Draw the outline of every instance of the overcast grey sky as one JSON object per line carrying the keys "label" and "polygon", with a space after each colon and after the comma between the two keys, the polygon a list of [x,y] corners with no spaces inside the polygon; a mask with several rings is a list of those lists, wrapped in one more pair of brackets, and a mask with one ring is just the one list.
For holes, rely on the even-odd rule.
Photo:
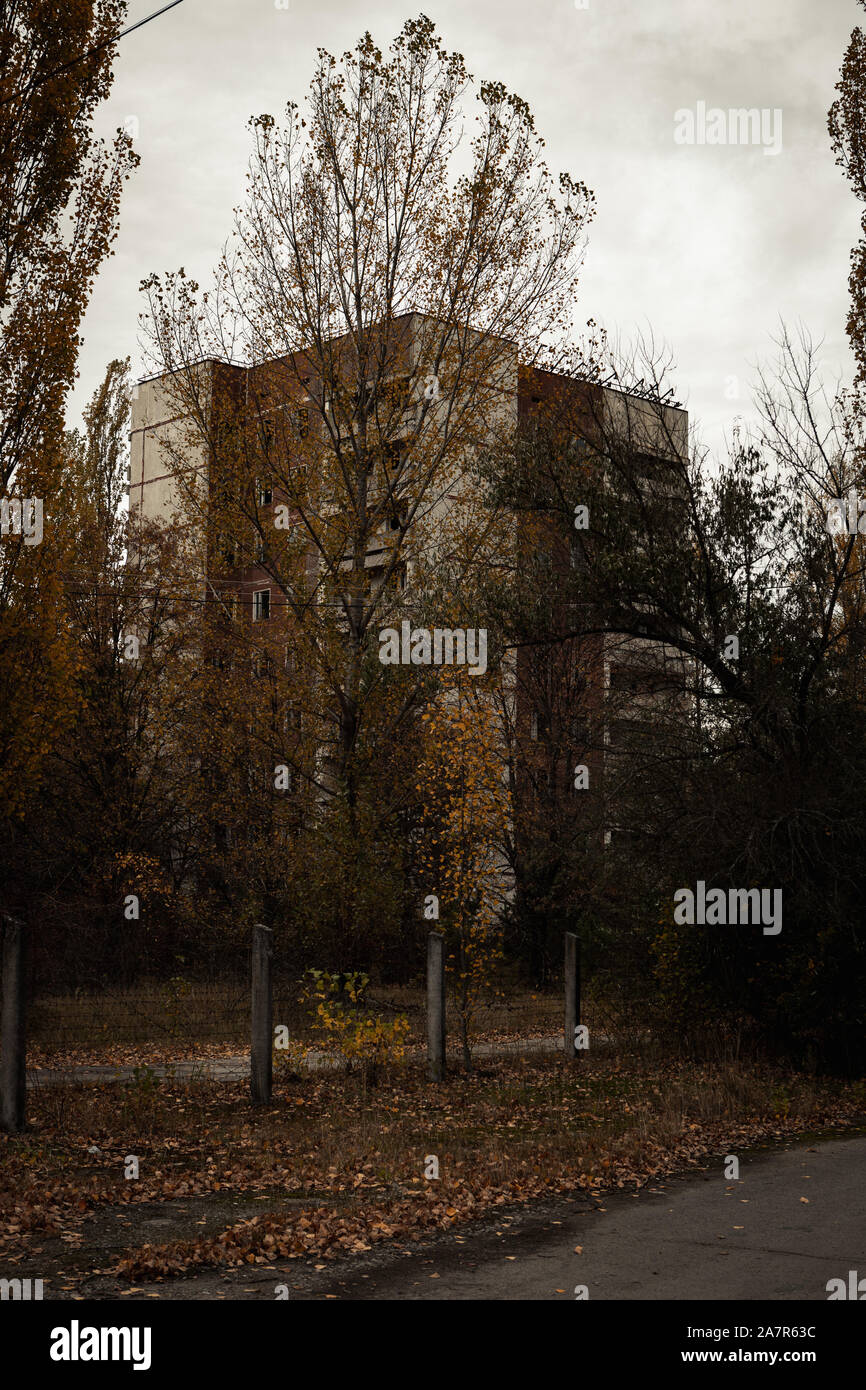
{"label": "overcast grey sky", "polygon": [[[676,360],[675,385],[707,441],[717,445],[736,413],[748,418],[755,360],[771,355],[780,315],[822,338],[829,375],[851,370],[844,330],[849,250],[858,236],[859,208],[830,152],[825,119],[850,31],[864,15],[854,0],[593,0],[542,0],[528,6],[513,0],[329,0],[277,8],[274,0],[188,0],[122,41],[113,90],[96,127],[104,135],[134,116],[141,164],[126,187],[115,254],[99,277],[84,326],[85,343],[70,417],[74,423],[111,357],[129,354],[139,375],[139,283],[148,273],[180,267],[207,283],[241,196],[251,144],[245,121],[260,112],[280,113],[287,99],[304,100],[318,45],[340,54],[367,28],[384,49],[408,17],[422,10],[434,19],[447,47],[461,51],[475,77],[501,80],[529,101],[552,167],[584,180],[595,191],[599,212],[591,227],[578,312],[625,336],[648,326],[669,344]],[[767,156],[760,145],[677,144],[674,113],[701,103],[710,108],[754,107],[782,112],[782,152]],[[130,0],[130,23],[159,8],[160,0]]]}

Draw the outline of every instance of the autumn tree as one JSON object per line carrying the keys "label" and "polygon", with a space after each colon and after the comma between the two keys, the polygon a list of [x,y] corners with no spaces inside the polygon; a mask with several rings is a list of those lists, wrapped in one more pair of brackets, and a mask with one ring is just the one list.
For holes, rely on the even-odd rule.
{"label": "autumn tree", "polygon": [[93,115],[110,90],[115,39],[126,10],[121,0],[70,0],[59,24],[56,7],[41,0],[5,0],[0,7],[0,312],[0,473],[5,488],[14,476],[19,489],[38,480],[49,484],[51,461],[57,468],[65,399],[75,375],[79,328],[97,270],[109,253],[116,229],[121,185],[136,162],[128,136],[119,130],[111,150],[91,135]]}
{"label": "autumn tree", "polygon": [[502,957],[502,914],[510,882],[503,849],[512,811],[496,702],[487,682],[477,683],[469,676],[444,679],[438,699],[423,711],[424,753],[418,772],[418,789],[423,805],[417,857],[428,895],[437,899],[439,929],[443,931],[446,944],[446,967],[457,1011],[464,1064],[468,1069],[471,1059],[470,1034],[474,1014],[485,989],[490,989],[495,968]]}
{"label": "autumn tree", "polygon": [[[185,577],[177,561],[177,538],[168,528],[151,528],[130,547],[123,502],[128,462],[129,387],[128,362],[114,361],[84,412],[84,429],[68,431],[63,441],[64,466],[56,494],[52,568],[58,643],[64,659],[64,684],[45,704],[56,724],[40,751],[38,775],[22,786],[21,813],[9,828],[4,862],[10,899],[36,910],[41,928],[34,941],[39,979],[78,984],[128,976],[148,960],[156,967],[172,934],[183,931],[183,893],[197,849],[187,790],[189,767],[183,752],[182,730],[193,722],[187,710],[194,701],[198,629],[183,598]],[[123,912],[129,895],[138,899],[134,920]]]}
{"label": "autumn tree", "polygon": [[[844,171],[858,200],[866,204],[866,48],[866,35],[858,25],[853,30],[844,56],[837,88],[838,95],[828,114],[828,128],[837,163]],[[861,218],[862,239],[852,251],[848,285],[850,298],[847,329],[857,368],[857,383],[861,389],[866,382],[866,207]]]}
{"label": "autumn tree", "polygon": [[[376,659],[379,630],[435,612],[439,594],[465,594],[472,571],[495,546],[489,516],[482,522],[464,487],[467,459],[484,442],[514,430],[517,371],[567,328],[593,197],[581,183],[549,174],[529,107],[499,82],[474,83],[461,56],[447,52],[424,15],[406,24],[385,55],[367,34],[340,60],[321,50],[305,115],[291,102],[281,125],[269,114],[254,119],[249,192],[211,290],[202,292],[181,273],[147,281],[153,363],[187,428],[164,446],[188,512],[229,554],[220,571],[230,585],[240,566],[263,565],[299,664],[308,672],[307,701],[320,756],[303,770],[315,778],[322,808],[355,858],[361,825],[385,833],[373,809],[383,749],[398,757],[432,688],[428,668],[386,668]],[[347,934],[356,918],[350,859],[341,872],[340,907]],[[471,143],[458,152],[472,86],[478,109]],[[407,811],[399,797],[385,800],[397,818]],[[210,484],[199,486],[205,460]]]}
{"label": "autumn tree", "polygon": [[72,0],[59,24],[56,7],[39,0],[10,0],[0,6],[0,475],[13,500],[5,502],[0,552],[0,797],[2,801],[6,903],[15,910],[25,910],[15,888],[16,850],[23,824],[45,778],[48,751],[65,736],[75,717],[74,683],[76,656],[68,638],[63,598],[64,539],[53,528],[65,505],[64,402],[75,375],[80,325],[97,269],[111,250],[122,183],[136,161],[127,136],[119,133],[111,150],[91,136],[93,114],[110,89],[113,43],[126,8],[115,0]]}

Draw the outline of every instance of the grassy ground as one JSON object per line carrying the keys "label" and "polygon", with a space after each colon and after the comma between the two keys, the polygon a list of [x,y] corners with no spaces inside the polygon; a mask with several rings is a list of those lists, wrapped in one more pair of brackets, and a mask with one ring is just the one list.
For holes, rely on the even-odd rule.
{"label": "grassy ground", "polygon": [[[498,1209],[563,1194],[634,1190],[664,1175],[705,1165],[719,1156],[799,1133],[840,1130],[860,1123],[866,1107],[866,1085],[822,1081],[778,1069],[745,1065],[703,1067],[622,1055],[600,1048],[574,1065],[552,1055],[486,1060],[471,1074],[453,1073],[442,1085],[429,1085],[416,1062],[391,1067],[373,1089],[358,1075],[278,1073],[272,1105],[253,1109],[245,1084],[160,1081],[146,1067],[129,1083],[48,1087],[30,1095],[30,1129],[19,1137],[0,1136],[0,1276],[41,1276],[70,1296],[99,1270],[121,1291],[133,1282],[171,1281],[192,1270],[264,1265],[276,1258],[327,1260],[465,1225]],[[130,1155],[137,1157],[139,1178],[124,1177]]]}
{"label": "grassy ground", "polygon": [[[128,989],[41,997],[31,1007],[28,1019],[28,1065],[55,1067],[89,1064],[141,1065],[220,1057],[245,1051],[249,1044],[249,981],[207,983],[178,980],[163,982],[143,982]],[[552,1034],[562,1029],[562,995],[502,986],[478,1004],[471,1029],[476,1042],[532,1034]],[[408,1044],[422,1046],[426,1030],[425,997],[421,989],[376,987],[370,991],[369,1006],[386,1020],[402,1014],[409,1022]],[[299,1003],[296,985],[276,983],[274,990],[274,1024],[286,1024],[292,1039],[313,1045],[317,1039],[309,1005]],[[457,1022],[449,1008],[449,1036],[457,1037]]]}

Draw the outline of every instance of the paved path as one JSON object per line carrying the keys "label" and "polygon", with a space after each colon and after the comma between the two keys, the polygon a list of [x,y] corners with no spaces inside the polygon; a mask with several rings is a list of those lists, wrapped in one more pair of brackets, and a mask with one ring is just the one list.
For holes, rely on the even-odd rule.
{"label": "paved path", "polygon": [[[148,1068],[156,1076],[162,1078],[169,1074],[178,1080],[191,1079],[214,1080],[230,1082],[247,1079],[250,1073],[249,1053],[236,1056],[153,1065]],[[120,1082],[134,1079],[136,1070],[143,1070],[141,1066],[84,1065],[58,1069],[40,1067],[27,1069],[27,1087],[31,1088],[48,1085],[94,1082]],[[475,1046],[472,1051],[473,1059],[553,1052],[563,1048],[562,1036],[507,1040]],[[311,1051],[301,1064],[303,1069],[315,1071],[337,1068],[341,1063],[326,1053]],[[411,1048],[407,1052],[420,1054],[423,1049]]]}
{"label": "paved path", "polygon": [[827,1280],[847,1277],[851,1269],[866,1279],[866,1136],[787,1148],[741,1159],[739,1182],[726,1181],[721,1159],[698,1178],[675,1179],[659,1189],[601,1199],[602,1210],[574,1204],[545,1205],[544,1214],[529,1214],[498,1223],[460,1245],[452,1237],[412,1254],[364,1260],[345,1273],[321,1276],[310,1296],[357,1300],[574,1300],[576,1285],[586,1285],[590,1300],[827,1300]]}

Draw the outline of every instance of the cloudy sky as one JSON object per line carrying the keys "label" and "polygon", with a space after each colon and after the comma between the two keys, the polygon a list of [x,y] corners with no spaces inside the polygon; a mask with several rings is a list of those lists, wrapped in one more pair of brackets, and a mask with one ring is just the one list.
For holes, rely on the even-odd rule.
{"label": "cloudy sky", "polygon": [[[115,255],[100,274],[85,322],[85,342],[70,420],[74,423],[111,357],[129,354],[139,374],[139,282],[150,273],[179,267],[206,283],[242,194],[250,147],[247,119],[262,112],[280,113],[287,99],[304,100],[319,45],[339,55],[367,28],[384,49],[408,17],[421,9],[435,20],[447,47],[461,52],[475,77],[501,80],[530,102],[554,172],[564,168],[595,190],[599,210],[590,232],[578,313],[625,337],[649,328],[669,345],[677,364],[673,381],[707,443],[719,447],[734,416],[748,417],[755,363],[771,357],[780,319],[803,324],[820,340],[829,377],[851,370],[844,332],[848,254],[858,235],[859,208],[830,152],[825,119],[850,31],[863,15],[855,0],[542,0],[530,5],[507,0],[323,0],[205,0],[187,0],[122,41],[114,88],[97,127],[102,135],[134,117],[141,164],[126,188]],[[756,108],[781,112],[781,151],[773,156],[758,145],[677,143],[675,112],[705,108]],[[130,0],[129,23],[159,8],[160,0]]]}

